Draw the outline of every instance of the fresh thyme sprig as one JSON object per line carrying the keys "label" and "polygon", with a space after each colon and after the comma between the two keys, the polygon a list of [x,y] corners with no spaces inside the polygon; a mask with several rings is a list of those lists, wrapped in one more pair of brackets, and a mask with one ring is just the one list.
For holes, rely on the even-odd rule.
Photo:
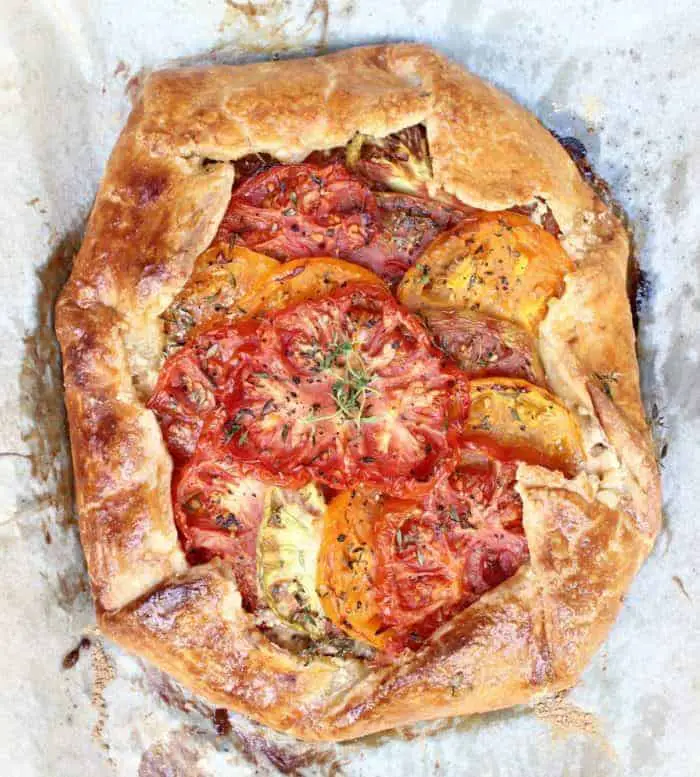
{"label": "fresh thyme sprig", "polygon": [[308,423],[328,420],[346,420],[354,422],[358,425],[376,420],[373,416],[365,416],[364,412],[369,396],[378,392],[370,385],[373,377],[368,371],[362,357],[354,348],[351,342],[345,341],[332,344],[328,351],[322,357],[319,364],[320,369],[325,371],[335,368],[342,370],[338,379],[332,384],[331,395],[337,408],[335,413],[325,416],[319,416],[312,414],[305,419]]}
{"label": "fresh thyme sprig", "polygon": [[335,343],[329,349],[323,356],[320,363],[320,370],[327,370],[335,366],[339,357],[346,356],[352,352],[353,348],[352,343],[346,340],[345,342]]}

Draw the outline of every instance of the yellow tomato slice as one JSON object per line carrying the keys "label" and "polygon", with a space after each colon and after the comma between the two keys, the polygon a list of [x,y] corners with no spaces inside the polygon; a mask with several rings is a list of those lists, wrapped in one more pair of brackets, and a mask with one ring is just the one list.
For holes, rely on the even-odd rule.
{"label": "yellow tomato slice", "polygon": [[317,570],[317,586],[325,614],[333,623],[351,636],[364,641],[380,649],[385,647],[391,635],[388,630],[382,630],[379,610],[374,591],[376,561],[372,548],[372,524],[381,512],[381,501],[373,501],[372,492],[355,492],[347,490],[337,495],[328,506],[324,523],[324,531]]}
{"label": "yellow tomato slice", "polygon": [[453,231],[436,239],[426,250],[418,263],[405,274],[398,290],[398,300],[411,309],[451,307],[476,311],[513,322],[534,334],[546,311],[549,299],[562,294],[564,287],[564,276],[575,267],[555,237],[520,213],[505,212],[471,215]]}
{"label": "yellow tomato slice", "polygon": [[171,341],[182,343],[193,328],[204,326],[216,319],[222,318],[235,319],[246,315],[248,311],[241,305],[242,300],[256,287],[260,280],[280,265],[277,260],[240,246],[231,246],[227,243],[219,243],[211,247],[197,258],[190,279],[163,315],[166,333]]}
{"label": "yellow tomato slice", "polygon": [[323,296],[346,283],[353,282],[370,283],[385,286],[384,282],[374,273],[367,269],[348,261],[327,257],[314,257],[294,260],[279,264],[257,282],[256,286],[241,303],[241,306],[254,313],[282,308],[292,303]]}
{"label": "yellow tomato slice", "polygon": [[316,571],[326,505],[319,488],[312,483],[297,491],[271,486],[265,492],[264,515],[259,529],[257,547],[257,564],[260,586],[270,608],[294,630],[305,632],[318,639],[324,635],[325,631],[322,606],[316,590]]}
{"label": "yellow tomato slice", "polygon": [[575,473],[583,457],[579,428],[572,414],[559,400],[547,391],[521,379],[476,379],[470,382],[470,406],[466,429],[466,438],[472,443],[498,458],[516,459],[560,470],[570,476]]}

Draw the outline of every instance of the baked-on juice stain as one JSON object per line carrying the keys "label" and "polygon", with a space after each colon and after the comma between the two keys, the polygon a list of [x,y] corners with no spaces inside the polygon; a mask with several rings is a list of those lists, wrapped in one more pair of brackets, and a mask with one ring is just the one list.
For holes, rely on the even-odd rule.
{"label": "baked-on juice stain", "polygon": [[232,730],[228,712],[225,708],[215,708],[213,716],[213,721],[217,736],[229,736]]}
{"label": "baked-on juice stain", "polygon": [[632,315],[635,334],[638,334],[640,312],[651,295],[652,291],[650,279],[640,266],[637,248],[629,219],[621,204],[615,199],[607,182],[594,171],[588,158],[585,145],[575,137],[564,137],[550,130],[552,134],[567,152],[576,165],[585,181],[590,185],[603,202],[610,206],[617,217],[621,220],[629,239],[629,253],[627,279],[627,292]]}
{"label": "baked-on juice stain", "polygon": [[81,651],[89,649],[91,645],[90,639],[86,637],[82,637],[78,645],[67,653],[62,660],[62,669],[66,670],[74,667],[77,663],[79,659]]}
{"label": "baked-on juice stain", "polygon": [[20,408],[24,416],[32,422],[23,429],[22,437],[29,450],[32,477],[43,486],[36,498],[36,510],[54,508],[57,515],[48,522],[50,527],[57,523],[64,528],[75,523],[73,508],[73,479],[63,395],[60,352],[54,329],[54,307],[59,293],[69,277],[73,258],[79,247],[83,231],[77,229],[67,233],[54,249],[45,264],[36,270],[39,286],[36,302],[38,315],[36,328],[25,336],[20,381]]}

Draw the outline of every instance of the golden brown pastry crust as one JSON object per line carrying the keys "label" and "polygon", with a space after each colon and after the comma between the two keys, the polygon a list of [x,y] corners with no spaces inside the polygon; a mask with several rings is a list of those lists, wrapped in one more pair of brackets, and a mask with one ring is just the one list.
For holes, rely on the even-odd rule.
{"label": "golden brown pastry crust", "polygon": [[[102,629],[121,645],[145,657],[215,704],[239,710],[262,722],[306,739],[345,739],[425,719],[497,709],[572,685],[609,630],[632,578],[651,548],[660,522],[659,479],[640,398],[634,334],[626,290],[628,243],[622,224],[585,184],[565,151],[532,115],[499,91],[424,46],[403,44],[352,49],[320,58],[239,66],[173,70],[152,74],[111,157],[74,270],[57,306],[57,329],[62,348],[81,532]],[[426,125],[434,172],[434,189],[443,188],[471,206],[494,210],[544,201],[554,214],[576,267],[540,328],[539,348],[549,384],[580,418],[586,449],[585,468],[574,481],[539,467],[519,465],[518,478],[531,562],[440,629],[418,653],[389,667],[373,668],[356,658],[300,658],[270,642],[242,608],[233,576],[221,560],[188,570],[178,542],[170,500],[171,463],[154,417],[144,406],[161,361],[162,333],[159,316],[186,282],[197,256],[211,241],[228,202],[234,172],[227,162],[252,152],[267,152],[284,161],[301,160],[311,151],[345,144],[357,131],[382,136],[420,122]]]}

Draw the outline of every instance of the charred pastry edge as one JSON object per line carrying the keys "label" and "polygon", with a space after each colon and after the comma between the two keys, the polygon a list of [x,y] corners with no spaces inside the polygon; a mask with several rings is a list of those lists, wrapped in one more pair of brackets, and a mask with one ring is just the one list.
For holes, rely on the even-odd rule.
{"label": "charred pastry edge", "polygon": [[[120,645],[148,659],[218,706],[232,708],[268,725],[309,740],[342,740],[422,720],[503,708],[573,684],[613,623],[626,588],[651,548],[660,524],[659,480],[640,397],[632,320],[626,294],[628,239],[618,217],[591,190],[564,149],[530,113],[491,86],[425,46],[402,44],[357,48],[318,58],[157,72],[149,78],[110,159],[73,271],[56,307],[57,332],[62,349],[81,535],[102,630]],[[189,569],[179,546],[170,500],[171,465],[156,420],[142,404],[156,377],[161,350],[160,314],[184,285],[198,256],[211,242],[228,202],[234,174],[228,162],[256,150],[293,163],[313,151],[345,144],[356,132],[381,137],[419,123],[426,127],[433,168],[433,185],[480,209],[497,211],[544,200],[563,232],[562,244],[577,264],[560,299],[552,301],[540,330],[539,349],[551,387],[582,421],[588,454],[583,473],[569,482],[557,473],[521,464],[517,474],[532,562],[441,628],[418,653],[390,666],[371,669],[354,659],[315,657],[306,663],[265,639],[243,608],[229,569],[220,561]],[[606,393],[595,375],[615,374],[614,390]]]}

